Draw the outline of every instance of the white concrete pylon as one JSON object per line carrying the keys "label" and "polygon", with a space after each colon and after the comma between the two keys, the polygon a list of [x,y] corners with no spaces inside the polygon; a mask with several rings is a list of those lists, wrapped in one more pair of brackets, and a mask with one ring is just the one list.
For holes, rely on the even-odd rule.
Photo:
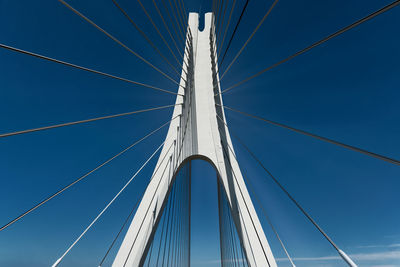
{"label": "white concrete pylon", "polygon": [[[172,116],[181,115],[179,119],[173,120],[167,133],[166,142],[158,160],[153,177],[149,184],[113,263],[114,267],[128,266],[126,267],[140,266],[144,262],[146,254],[162,214],[163,207],[166,203],[169,189],[174,180],[174,176],[187,161],[197,158],[208,161],[216,170],[229,202],[232,208],[232,216],[249,265],[263,267],[268,266],[277,267],[276,263],[248,192],[239,167],[232,152],[227,147],[233,147],[227,126],[220,122],[216,116],[226,119],[223,109],[215,104],[222,104],[221,94],[215,95],[220,92],[219,79],[217,73],[214,32],[212,12],[205,14],[205,24],[203,32],[198,30],[199,18],[198,13],[190,13],[187,37],[185,61],[189,63],[189,69],[183,64],[182,76],[187,82],[182,79],[179,91],[183,96],[177,95],[176,104],[183,103],[183,105],[176,106]],[[163,172],[164,168],[172,171]],[[174,149],[168,149],[172,145]]]}

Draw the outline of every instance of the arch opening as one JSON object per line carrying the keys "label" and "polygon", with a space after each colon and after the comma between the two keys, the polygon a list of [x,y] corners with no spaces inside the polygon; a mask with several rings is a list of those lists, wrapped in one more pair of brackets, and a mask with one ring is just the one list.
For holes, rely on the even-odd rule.
{"label": "arch opening", "polygon": [[[220,180],[220,176],[215,165],[209,158],[199,155],[195,155],[184,160],[177,169],[171,180],[169,189],[163,205],[161,213],[153,228],[154,232],[144,250],[140,266],[160,266],[165,264],[175,266],[224,266],[233,262],[240,262],[241,266],[248,266],[247,259],[243,249],[241,237],[232,218],[232,208],[227,198],[226,191]],[[195,265],[190,265],[191,260]],[[197,211],[192,214],[192,210]]]}

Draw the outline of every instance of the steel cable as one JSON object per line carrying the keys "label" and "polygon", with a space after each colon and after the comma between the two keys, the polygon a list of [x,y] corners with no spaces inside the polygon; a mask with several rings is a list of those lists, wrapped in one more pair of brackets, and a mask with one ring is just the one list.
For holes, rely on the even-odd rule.
{"label": "steel cable", "polygon": [[247,7],[249,2],[249,0],[246,0],[246,2],[242,10],[239,18],[236,24],[233,32],[228,43],[227,48],[226,48],[220,64],[221,64],[221,66],[224,61],[226,55],[230,47],[236,33],[241,21]]}
{"label": "steel cable", "polygon": [[183,18],[182,13],[181,13],[177,3],[177,0],[173,0],[175,8],[175,13],[179,21],[182,28],[184,35],[187,31],[187,27],[184,26],[186,26],[185,21]]}
{"label": "steel cable", "polygon": [[161,129],[167,125],[173,120],[178,117],[179,117],[179,115],[174,117],[173,118],[156,129],[152,131],[143,137],[126,148],[117,154],[107,160],[82,176],[78,178],[69,184],[46,198],[18,216],[6,224],[1,227],[0,230],[1,231],[7,228],[24,217],[25,216],[35,210],[49,201],[55,197],[59,195],[77,183],[84,179],[91,174],[107,164],[113,160],[126,152]]}
{"label": "steel cable", "polygon": [[65,123],[47,126],[37,128],[29,129],[18,131],[1,134],[0,133],[0,138],[29,133],[35,132],[52,129],[57,128],[74,125],[86,123],[95,121],[107,119],[121,117],[130,115],[135,114],[164,109],[167,108],[174,107],[178,105],[183,105],[181,104],[176,104],[172,105],[168,105],[159,107],[151,108],[140,110],[123,113],[105,116],[94,118],[83,120]]}
{"label": "steel cable", "polygon": [[248,44],[262,25],[267,17],[269,16],[272,10],[278,2],[280,0],[275,0],[270,7],[264,16],[256,27],[252,33],[241,48],[232,61],[228,66],[225,71],[221,76],[221,80],[220,78],[221,81],[225,75],[229,70],[243,51]]}
{"label": "steel cable", "polygon": [[185,38],[185,34],[184,31],[181,27],[181,25],[173,7],[173,5],[171,1],[172,0],[168,0],[169,5],[171,9],[170,8],[171,12],[171,13],[176,23],[177,28],[179,33],[181,36],[184,42]]}
{"label": "steel cable", "polygon": [[[222,148],[223,152],[232,172],[234,179],[239,189],[239,191],[245,205],[247,213],[252,223],[253,228],[255,232],[259,243],[261,247],[265,258],[269,266],[270,266],[269,260],[266,254],[265,249],[258,232],[256,229],[255,224],[253,218],[250,213],[249,208],[246,202],[241,188],[237,179],[237,177],[232,167],[230,159],[229,154],[221,140]],[[245,229],[247,233],[246,226],[245,228]],[[219,118],[218,114],[217,117]]]}
{"label": "steel cable", "polygon": [[145,63],[149,66],[174,83],[179,86],[181,86],[180,84],[168,75],[162,71],[140,55],[131,49],[115,37],[106,31],[91,20],[87,17],[74,8],[63,0],[57,0],[61,3],[80,17],[86,21],[97,29],[102,32],[108,37],[124,48],[129,52],[134,55]]}
{"label": "steel cable", "polygon": [[182,44],[185,44],[185,40],[184,40],[183,36],[180,35],[180,33],[176,27],[176,26],[173,19],[168,7],[165,1],[167,0],[162,0],[162,3],[165,11],[170,21],[175,34],[175,36],[179,37]]}
{"label": "steel cable", "polygon": [[[350,258],[346,255],[347,259],[342,255],[346,253],[344,253],[323,230],[316,222],[294,198],[278,180],[263,164],[258,158],[244,143],[239,137],[233,134],[232,134],[238,141],[248,152],[257,162],[271,178],[274,182],[288,197],[303,214],[316,228],[324,237],[335,249],[339,254],[346,262],[350,266],[354,266],[353,263]],[[222,120],[218,115],[219,120]],[[223,124],[227,125],[224,121]],[[351,262],[347,261],[350,260]]]}
{"label": "steel cable", "polygon": [[141,7],[146,16],[149,20],[153,27],[156,31],[170,52],[171,53],[178,64],[178,65],[181,64],[175,54],[172,50],[168,43],[164,37],[161,33],[157,26],[148,12],[141,1],[142,0],[137,0],[137,1]]}
{"label": "steel cable", "polygon": [[272,69],[298,56],[318,46],[335,37],[340,35],[349,30],[356,27],[365,22],[395,7],[400,4],[400,0],[397,0],[376,11],[343,28],[324,38],[299,51],[284,59],[280,61],[276,62],[276,63],[237,83],[224,90],[220,93],[216,94],[222,94],[227,92],[238,86],[243,84],[251,80]]}
{"label": "steel cable", "polygon": [[165,19],[160,10],[155,0],[152,0],[154,6],[163,23],[163,24],[167,31],[175,47],[181,58],[181,60],[184,60],[183,54],[181,53],[176,41],[175,37],[172,35],[171,31],[168,26],[168,25],[165,20]]}
{"label": "steel cable", "polygon": [[221,51],[222,51],[224,42],[230,25],[234,9],[235,9],[236,4],[236,0],[233,0],[233,1],[230,13],[228,19],[227,25],[225,29],[225,31],[223,35],[222,42],[217,46],[221,49],[220,50],[218,54],[218,57],[216,58],[219,58]]}
{"label": "steel cable", "polygon": [[178,71],[159,49],[150,39],[145,33],[133,20],[125,10],[120,6],[116,0],[112,0],[112,1],[114,4],[129,21],[135,28],[145,39],[151,46],[162,58],[173,70],[179,76],[183,79]]}
{"label": "steel cable", "polygon": [[219,35],[218,37],[217,33],[219,30],[219,26],[221,22],[221,18],[224,2],[224,0],[220,0],[218,1],[217,10],[216,23],[215,28],[216,40],[219,40]]}
{"label": "steel cable", "polygon": [[[366,150],[353,146],[336,141],[328,138],[324,137],[308,132],[298,129],[270,120],[254,115],[243,112],[236,109],[231,108],[227,106],[222,106],[227,109],[246,116],[249,117],[262,121],[266,122],[272,125],[287,129],[300,134],[312,137],[319,140],[333,144],[351,150],[355,151],[359,153],[385,161],[390,163],[396,165],[400,166],[400,161],[395,159],[391,158],[375,153]],[[222,105],[216,104],[220,107]]]}
{"label": "steel cable", "polygon": [[[129,214],[121,227],[119,231],[115,237],[112,242],[101,261],[100,260],[99,267],[101,267],[102,266],[109,253],[113,247],[118,238],[128,222],[133,213],[136,209],[142,198],[147,188],[142,192],[142,193],[131,210]],[[149,183],[150,183],[164,161],[166,157],[166,156],[172,147],[173,143],[171,143],[171,144],[167,150],[167,151],[161,161],[158,165],[149,181]]]}
{"label": "steel cable", "polygon": [[90,229],[104,213],[119,196],[129,185],[136,177],[148,163],[156,154],[163,146],[166,141],[165,141],[161,143],[161,144],[151,155],[145,162],[136,172],[126,183],[103,209],[84,230],[79,236],[62,255],[52,266],[52,267],[56,267],[71,250]]}
{"label": "steel cable", "polygon": [[[218,29],[218,31],[216,35],[218,38],[218,43],[220,43],[222,38],[221,39],[221,35],[222,33],[224,28],[222,27],[224,27],[225,17],[228,5],[228,0],[227,0],[225,4],[223,9],[223,13],[220,26]],[[221,50],[222,49],[218,46],[217,48],[216,46],[216,51],[217,49]]]}
{"label": "steel cable", "polygon": [[184,21],[188,22],[188,16],[186,12],[186,10],[184,6],[183,0],[178,0],[178,2],[179,8],[181,12],[183,15],[183,17]]}
{"label": "steel cable", "polygon": [[[279,242],[286,255],[292,266],[292,267],[296,267],[284,244],[280,237],[280,236],[269,217],[260,199],[255,190],[253,185],[244,173],[243,175],[246,183],[252,192],[255,197],[257,202],[258,202],[261,209],[265,218],[273,231]],[[229,149],[233,155],[238,165],[239,165],[239,162],[233,149],[228,143],[227,145]],[[223,123],[227,126],[225,122]]]}
{"label": "steel cable", "polygon": [[24,50],[3,44],[0,43],[0,48],[2,48],[16,52],[24,54],[38,58],[56,63],[67,66],[82,70],[93,73],[97,74],[111,78],[129,83],[145,87],[156,90],[175,95],[180,95],[180,94],[167,90],[163,89],[150,85],[134,81],[103,72],[96,70],[88,68],[74,64],[49,57],[35,53]]}

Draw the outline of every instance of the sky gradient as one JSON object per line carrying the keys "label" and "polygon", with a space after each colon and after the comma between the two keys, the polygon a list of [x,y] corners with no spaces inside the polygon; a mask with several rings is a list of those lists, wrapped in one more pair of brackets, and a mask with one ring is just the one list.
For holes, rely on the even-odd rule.
{"label": "sky gradient", "polygon": [[[223,98],[226,105],[400,160],[400,49],[400,6],[390,11],[298,57],[227,93]],[[377,267],[400,267],[400,256],[399,167],[226,111],[227,121],[232,132],[241,137],[343,250],[347,252],[360,266]],[[0,139],[0,223],[4,224],[49,194],[85,173],[170,119],[172,109]],[[0,49],[0,133],[171,104],[175,101],[174,96]],[[0,234],[0,267],[49,266],[54,262],[161,143],[166,134],[165,128],[147,140]],[[105,36],[55,0],[29,1],[0,0],[0,42],[9,45],[174,91],[176,86]],[[281,0],[220,84],[224,89],[389,3],[389,1],[353,1],[337,0],[315,1],[287,1]],[[237,141],[233,138],[241,169],[250,179],[294,260],[297,266],[345,266],[330,246],[278,189]],[[195,162],[193,177],[193,232],[192,266],[218,266],[219,255],[215,173],[211,166],[203,162]],[[60,266],[97,266],[132,206],[144,189],[156,162],[152,160],[149,165],[65,259]],[[109,0],[89,1],[70,0],[69,3],[168,74],[175,75]],[[229,63],[273,1],[251,1],[226,59]],[[135,1],[118,1],[172,62],[172,57]],[[259,215],[279,266],[290,266],[265,220]],[[210,11],[211,7],[207,1],[184,1],[190,11]],[[119,246],[120,240],[109,256],[105,266],[110,264]],[[147,0],[145,4],[156,19],[156,13]],[[240,13],[238,9],[232,20],[236,21]],[[241,8],[245,1],[238,1]]]}

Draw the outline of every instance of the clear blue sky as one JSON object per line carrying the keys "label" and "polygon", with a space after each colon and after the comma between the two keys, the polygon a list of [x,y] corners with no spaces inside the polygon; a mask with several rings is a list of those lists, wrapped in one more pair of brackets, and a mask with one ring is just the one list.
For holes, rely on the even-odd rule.
{"label": "clear blue sky", "polygon": [[[241,86],[224,95],[224,104],[395,158],[400,159],[400,51],[400,6]],[[399,167],[255,121],[227,111],[227,119],[232,131],[240,135],[269,168],[314,217],[332,238],[362,266],[389,267],[400,266],[400,179]],[[0,144],[0,224],[5,223],[43,198],[96,166],[154,128],[169,120],[172,109],[128,117],[1,139]],[[172,96],[0,49],[0,133],[174,103]],[[0,267],[47,266],[54,262],[164,139],[165,130],[154,136],[0,234]],[[53,57],[175,91],[175,86],[63,6],[55,0],[25,1],[0,0],[0,42]],[[223,89],[381,7],[390,1],[347,1],[343,0],[307,1],[281,0],[222,82]],[[335,252],[308,223],[242,148],[233,140],[243,171],[256,186],[257,192],[298,266],[346,266],[335,257]],[[215,173],[209,165],[197,161],[194,166],[193,184],[197,186],[193,196],[193,242],[193,266],[215,266],[219,256],[216,221]],[[144,188],[154,165],[153,160],[150,165],[71,252],[61,266],[96,266],[131,207]],[[112,4],[111,0],[91,1],[69,0],[71,4],[150,61],[172,75],[167,66]],[[230,61],[273,2],[252,0],[226,60]],[[164,52],[168,52],[135,1],[119,0],[121,4]],[[265,220],[260,217],[280,266],[289,266]],[[185,1],[186,7],[197,12],[202,4],[198,1]],[[109,256],[108,265],[116,252],[115,248]],[[210,6],[204,3],[202,11],[210,10]]]}

